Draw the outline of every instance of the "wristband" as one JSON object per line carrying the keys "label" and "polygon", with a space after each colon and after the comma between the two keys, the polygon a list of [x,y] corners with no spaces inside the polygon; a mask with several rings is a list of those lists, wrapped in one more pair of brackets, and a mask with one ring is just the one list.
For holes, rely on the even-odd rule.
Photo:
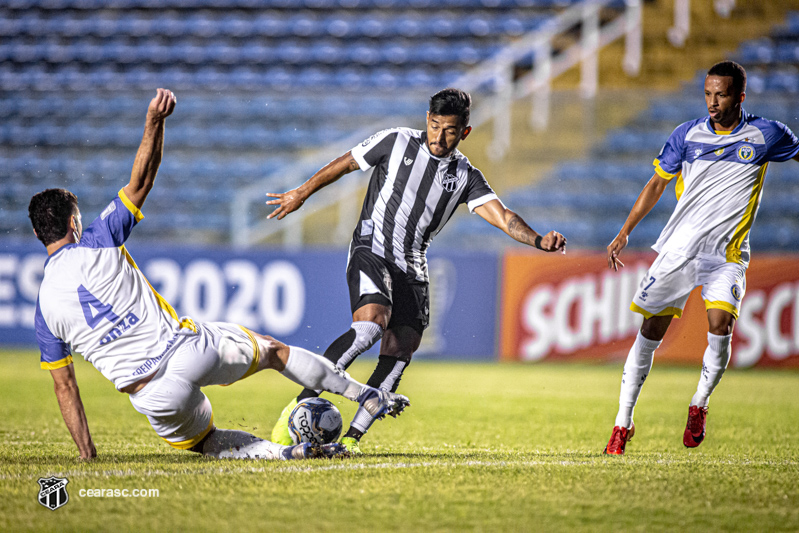
{"label": "wristband", "polygon": [[543,249],[541,245],[542,239],[542,237],[543,236],[539,235],[535,238],[534,245],[535,247],[541,250],[543,250]]}

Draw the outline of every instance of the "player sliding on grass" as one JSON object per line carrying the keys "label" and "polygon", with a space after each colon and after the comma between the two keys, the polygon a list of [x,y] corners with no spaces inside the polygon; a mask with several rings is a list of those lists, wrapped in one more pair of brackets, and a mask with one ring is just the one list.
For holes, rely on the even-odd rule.
{"label": "player sliding on grass", "polygon": [[[502,204],[481,173],[457,149],[459,142],[468,136],[471,99],[467,93],[456,89],[445,89],[431,97],[425,131],[397,128],[381,131],[324,167],[298,188],[281,194],[267,194],[277,199],[266,202],[277,207],[269,216],[281,219],[300,208],[308,197],[352,171],[374,169],[350,248],[347,274],[353,323],[351,328],[330,345],[323,355],[343,371],[360,355],[382,338],[378,363],[367,384],[387,391],[395,391],[406,368],[419,346],[429,318],[428,273],[426,253],[431,240],[443,227],[460,204],[466,204],[470,210],[518,241],[548,252],[565,250],[566,239],[554,230],[541,237],[522,218]],[[373,423],[374,417],[364,409],[359,409],[342,441],[352,453],[360,453],[359,441]],[[287,405],[272,432],[274,442],[289,443],[288,416],[298,400],[319,395],[320,391],[309,387]]]}
{"label": "player sliding on grass", "polygon": [[677,207],[653,248],[660,253],[641,282],[630,308],[646,317],[627,358],[622,380],[618,412],[612,434],[604,453],[622,456],[626,444],[634,435],[633,412],[642,386],[651,368],[655,350],[661,343],[672,319],[680,316],[691,291],[701,285],[709,324],[708,345],[704,353],[702,371],[696,392],[690,402],[683,442],[686,447],[698,447],[705,437],[708,400],[729,363],[732,332],[746,288],[745,276],[750,257],[749,234],[759,204],[768,163],[799,159],[799,141],[785,125],[748,114],[742,108],[746,86],[746,71],[733,61],[715,64],[707,74],[704,87],[709,116],[684,123],[673,132],[654,163],[656,172],[640,194],[620,232],[607,249],[608,266],[614,270],[623,265],[618,257],[628,241],[629,234],[658,201],[669,181],[676,178]]}
{"label": "player sliding on grass", "polygon": [[395,416],[408,404],[407,398],[359,384],[320,356],[229,323],[196,323],[186,317],[179,318],[171,306],[155,292],[123,246],[134,226],[144,217],[140,210],[152,187],[162,158],[165,119],[172,113],[177,101],[171,92],[160,88],[148,107],[143,138],[135,158],[130,181],[104,210],[84,231],[75,195],[63,189],[49,189],[33,196],[28,210],[35,233],[48,250],[35,316],[36,335],[41,351],[41,367],[51,371],[61,412],[82,459],[94,458],[96,454],[75,377],[69,346],[90,362],[122,392],[127,393],[136,411],[146,415],[157,434],[175,448],[189,450],[217,458],[258,459],[296,459],[347,456],[346,448],[339,444],[286,446],[266,441],[242,431],[218,429],[214,426],[211,404],[200,387],[231,384],[263,369],[274,369],[302,386],[326,390],[359,402],[362,409],[379,418],[387,414]]}

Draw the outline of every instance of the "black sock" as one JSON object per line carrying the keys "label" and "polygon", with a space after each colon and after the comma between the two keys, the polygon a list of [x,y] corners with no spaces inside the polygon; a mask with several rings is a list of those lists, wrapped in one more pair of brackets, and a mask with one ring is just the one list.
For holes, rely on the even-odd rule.
{"label": "black sock", "polygon": [[364,433],[355,428],[351,426],[343,438],[353,438],[358,441],[363,437]]}
{"label": "black sock", "polygon": [[390,374],[394,371],[399,361],[405,362],[405,364],[395,379],[390,385],[390,392],[396,392],[403,373],[409,364],[409,360],[400,359],[396,357],[384,355],[380,355],[377,366],[367,382],[367,385],[375,388],[379,388],[383,384]]}
{"label": "black sock", "polygon": [[[401,358],[384,355],[380,355],[377,366],[366,384],[375,388],[386,388],[392,392],[396,391],[403,373],[410,361],[410,358]],[[359,419],[359,425],[366,425],[363,431],[351,425],[345,437],[351,437],[360,440],[374,420],[368,417],[369,421],[362,416],[362,412],[359,410],[353,422]]]}
{"label": "black sock", "polygon": [[[349,330],[331,343],[324,353],[323,356],[334,364],[337,364],[346,351],[352,346],[356,339],[356,331],[351,328]],[[351,361],[344,367],[346,368],[353,362]]]}
{"label": "black sock", "polygon": [[[356,333],[354,329],[350,328],[349,330],[331,343],[324,353],[323,356],[335,365],[346,351],[351,347],[356,338]],[[321,394],[312,389],[305,388],[297,397],[298,402],[308,398],[317,397]],[[345,369],[349,367],[352,362],[352,360],[345,365]]]}

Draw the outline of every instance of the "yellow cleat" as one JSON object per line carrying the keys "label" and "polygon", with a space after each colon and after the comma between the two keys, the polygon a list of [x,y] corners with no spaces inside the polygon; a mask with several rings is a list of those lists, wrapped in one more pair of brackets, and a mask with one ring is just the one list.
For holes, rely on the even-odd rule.
{"label": "yellow cleat", "polygon": [[293,398],[289,404],[283,409],[278,420],[273,428],[271,435],[271,441],[278,444],[285,445],[292,445],[294,443],[288,428],[289,420],[291,413],[298,403],[296,398]]}
{"label": "yellow cleat", "polygon": [[363,455],[363,453],[359,447],[359,441],[352,437],[343,437],[341,440],[341,444],[344,445],[351,456]]}

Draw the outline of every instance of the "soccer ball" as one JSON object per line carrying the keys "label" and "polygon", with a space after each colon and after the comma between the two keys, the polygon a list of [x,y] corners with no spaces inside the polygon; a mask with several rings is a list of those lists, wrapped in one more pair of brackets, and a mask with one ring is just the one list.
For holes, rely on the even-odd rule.
{"label": "soccer ball", "polygon": [[324,444],[335,442],[342,430],[342,418],[338,409],[328,400],[321,398],[309,398],[299,402],[290,414],[288,427],[294,444],[309,442]]}

